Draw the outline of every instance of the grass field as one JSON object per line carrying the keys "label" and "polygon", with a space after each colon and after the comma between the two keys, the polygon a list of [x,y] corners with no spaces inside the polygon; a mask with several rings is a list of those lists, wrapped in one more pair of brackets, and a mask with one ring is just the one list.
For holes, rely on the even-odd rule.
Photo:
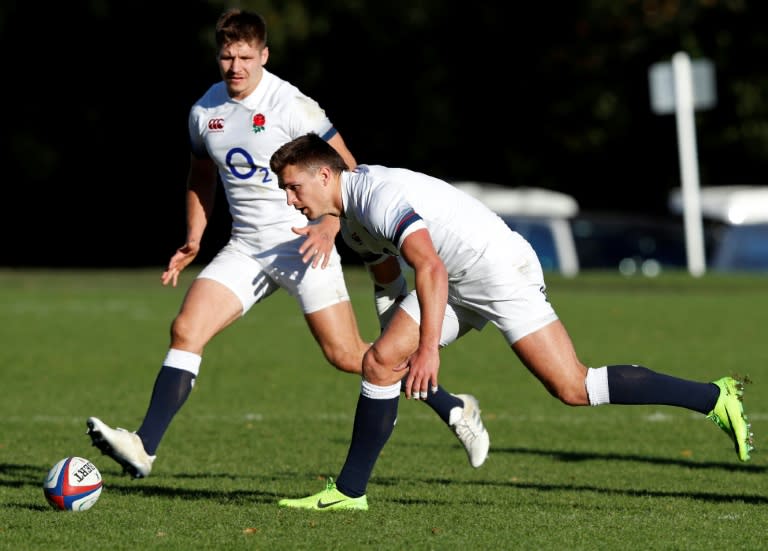
{"label": "grass field", "polygon": [[[476,394],[491,436],[491,453],[483,468],[472,470],[456,438],[424,404],[401,400],[397,427],[376,466],[368,490],[369,512],[305,512],[277,508],[278,498],[319,492],[326,476],[336,476],[346,455],[360,380],[334,371],[323,359],[293,301],[284,293],[275,295],[215,339],[207,349],[195,389],[163,440],[151,477],[140,481],[123,477],[117,465],[90,446],[84,420],[94,414],[109,423],[135,430],[143,417],[155,377],[167,348],[168,326],[194,273],[187,273],[177,290],[160,286],[160,270],[90,272],[0,270],[0,550],[179,549],[391,549],[395,550],[542,549],[764,549],[768,506],[767,457],[761,447],[768,435],[768,358],[766,335],[768,277],[706,277],[696,280],[679,273],[653,279],[628,279],[610,275],[583,275],[571,280],[549,276],[549,296],[571,333],[582,360],[587,364],[638,363],[669,374],[706,381],[728,374],[746,374],[755,382],[747,387],[745,402],[758,446],[750,463],[740,464],[726,435],[700,414],[664,406],[569,408],[552,399],[511,353],[493,327],[467,336],[444,351],[439,381],[450,391]],[[90,458],[103,474],[104,490],[94,509],[80,513],[55,512],[45,501],[40,485],[49,467],[68,454]],[[374,339],[376,323],[366,276],[355,268],[348,270],[348,281],[363,335]]]}

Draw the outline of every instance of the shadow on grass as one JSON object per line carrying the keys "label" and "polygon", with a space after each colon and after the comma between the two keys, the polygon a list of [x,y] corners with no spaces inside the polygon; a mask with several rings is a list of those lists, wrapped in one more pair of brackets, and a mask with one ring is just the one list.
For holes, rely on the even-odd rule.
{"label": "shadow on grass", "polygon": [[[430,484],[497,487],[526,489],[545,492],[556,491],[585,491],[614,496],[643,497],[683,498],[715,503],[738,502],[761,505],[768,504],[768,495],[741,493],[735,494],[694,491],[666,491],[624,488],[609,488],[591,485],[534,483],[521,481],[506,481],[502,482],[485,480],[459,481],[450,479],[420,478],[406,476],[393,478],[373,477],[372,481],[379,485],[388,486],[400,485],[409,481]],[[549,458],[554,461],[577,463],[587,461],[612,461],[683,467],[687,469],[706,469],[758,474],[762,475],[766,473],[767,467],[743,463],[705,462],[695,462],[682,459],[673,459],[631,454],[572,452],[514,447],[500,448],[492,447],[492,454],[532,455]],[[396,499],[391,501],[405,504],[422,503],[437,504],[437,500]],[[446,499],[445,504],[452,503]]]}
{"label": "shadow on grass", "polygon": [[[259,485],[259,480],[265,483],[273,481],[280,476],[237,476],[230,473],[168,474],[155,477],[165,484],[150,483],[146,480],[139,480],[120,475],[116,480],[110,472],[103,484],[112,494],[155,497],[181,498],[187,500],[206,500],[220,503],[245,505],[257,503],[270,504],[274,503],[283,496],[275,493],[256,490],[225,489],[215,490],[208,488],[197,489],[186,487],[179,487],[174,481],[183,479],[185,485],[194,480],[205,481],[228,479],[234,481],[241,480],[245,481],[244,485]],[[43,494],[42,485],[48,467],[37,465],[0,463],[0,488],[23,488],[27,487],[38,488],[42,499]],[[0,504],[1,508],[20,508],[33,510],[48,511],[50,507],[43,505],[10,502]]]}
{"label": "shadow on grass", "polygon": [[568,462],[577,462],[601,460],[628,462],[635,462],[656,465],[666,465],[683,467],[691,469],[717,469],[732,472],[736,471],[763,474],[768,470],[765,466],[737,462],[734,458],[734,463],[718,462],[696,462],[691,460],[662,457],[654,457],[645,455],[610,453],[580,452],[574,452],[538,449],[514,447],[499,448],[491,446],[491,454],[502,454],[533,455],[547,457],[555,461]]}
{"label": "shadow on grass", "polygon": [[[491,442],[490,455],[506,454],[539,456],[566,463],[575,463],[589,461],[603,461],[603,460],[684,467],[690,469],[717,469],[732,472],[763,474],[768,472],[768,467],[738,461],[735,456],[733,462],[716,462],[698,461],[682,458],[656,457],[647,455],[635,454],[589,452],[577,452],[519,447],[498,447]],[[422,448],[430,445],[422,443],[411,443],[403,441],[398,441],[397,446],[403,448],[417,447]],[[464,449],[457,443],[451,443],[453,448],[463,453]],[[344,443],[348,445],[349,440],[338,439],[338,443]]]}
{"label": "shadow on grass", "polygon": [[[421,479],[417,480],[408,477],[386,478],[373,477],[372,481],[379,485],[400,485],[409,481],[430,484],[438,484],[446,486],[458,485],[509,488],[514,488],[539,492],[590,492],[608,496],[630,497],[681,498],[713,503],[724,503],[739,502],[755,505],[768,505],[768,496],[757,494],[734,494],[694,491],[666,491],[626,488],[609,488],[590,485],[533,483],[518,481],[499,482],[495,481],[459,481],[447,479]],[[455,500],[442,500],[431,498],[429,500],[415,499],[392,499],[388,500],[396,503],[409,504],[418,503],[436,505],[443,504],[447,505],[456,504]],[[483,504],[473,501],[467,501],[467,504]]]}
{"label": "shadow on grass", "polygon": [[[123,477],[105,483],[113,493],[135,496],[182,498],[186,500],[204,500],[227,504],[274,504],[280,498],[289,496],[258,490],[225,489],[221,490],[184,488],[174,484],[174,480],[195,481],[209,481],[213,479],[242,480],[249,484],[273,483],[276,478],[295,479],[298,473],[290,472],[265,475],[238,476],[231,473],[182,473],[161,475],[156,477],[166,483],[162,485]],[[371,482],[383,486],[395,486],[409,483],[436,484],[444,486],[477,486],[521,489],[542,492],[592,492],[609,496],[673,498],[683,498],[715,503],[738,502],[761,505],[768,504],[768,496],[748,493],[735,494],[695,491],[667,491],[626,488],[610,488],[592,485],[535,483],[522,481],[460,480],[410,476],[404,473],[396,477],[373,477]],[[512,454],[545,456],[557,461],[574,462],[601,460],[635,462],[700,469],[713,469],[764,474],[767,468],[760,466],[733,464],[720,462],[696,463],[690,461],[625,454],[582,453],[522,448],[493,448],[493,454]],[[32,465],[0,463],[0,487],[16,488],[37,487],[42,494],[42,483],[46,468],[40,465]],[[408,504],[453,505],[455,500],[448,499],[443,500],[432,497],[428,499],[401,498],[387,500],[395,503]],[[41,511],[50,509],[40,504],[16,503],[2,503],[3,508],[20,508]],[[315,473],[305,473],[306,478],[317,478]]]}

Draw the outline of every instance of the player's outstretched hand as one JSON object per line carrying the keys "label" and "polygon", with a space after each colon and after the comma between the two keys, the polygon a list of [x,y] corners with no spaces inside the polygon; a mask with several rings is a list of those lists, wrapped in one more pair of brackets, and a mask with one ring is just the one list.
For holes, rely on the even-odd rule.
{"label": "player's outstretched hand", "polygon": [[188,242],[177,250],[170,260],[167,269],[162,275],[162,283],[165,287],[170,282],[174,288],[177,286],[178,278],[179,274],[192,262],[199,252],[199,244],[195,242]]}
{"label": "player's outstretched hand", "polygon": [[338,217],[327,215],[322,217],[318,223],[302,227],[297,227],[291,228],[295,233],[306,237],[299,249],[299,253],[303,255],[303,263],[310,263],[314,269],[319,266],[324,269],[328,265],[335,242],[335,237],[340,228],[340,221]]}

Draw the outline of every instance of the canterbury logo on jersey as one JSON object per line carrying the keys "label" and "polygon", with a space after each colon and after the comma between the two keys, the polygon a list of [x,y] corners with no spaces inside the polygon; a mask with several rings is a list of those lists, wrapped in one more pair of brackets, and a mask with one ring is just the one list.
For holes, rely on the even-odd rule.
{"label": "canterbury logo on jersey", "polygon": [[220,132],[224,130],[224,118],[214,118],[209,120],[207,125],[209,130],[213,132]]}

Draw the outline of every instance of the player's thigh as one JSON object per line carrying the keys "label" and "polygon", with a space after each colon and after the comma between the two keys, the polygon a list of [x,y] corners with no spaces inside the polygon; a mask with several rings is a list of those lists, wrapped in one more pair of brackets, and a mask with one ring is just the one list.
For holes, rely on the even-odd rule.
{"label": "player's thigh", "polygon": [[228,287],[213,279],[197,278],[193,282],[186,294],[179,313],[174,322],[173,334],[179,337],[184,336],[191,339],[207,341],[241,316],[243,311],[242,303],[235,293]]}
{"label": "player's thigh", "polygon": [[325,356],[332,364],[345,371],[357,373],[361,373],[362,356],[371,344],[364,341],[360,335],[353,307],[349,300],[344,300],[304,315],[311,333],[320,346]]}
{"label": "player's thigh", "polygon": [[255,304],[275,292],[279,287],[268,275],[261,264],[230,241],[198,275],[187,293],[175,325],[180,325],[185,328],[185,332],[197,334],[199,338],[212,337],[247,312]]}
{"label": "player's thigh", "polygon": [[588,401],[584,380],[586,376],[587,368],[579,360],[571,339],[566,329],[560,320],[555,320],[514,342],[512,348],[523,363],[544,385],[552,394],[566,403],[574,405],[586,405]]}
{"label": "player's thigh", "polygon": [[362,357],[369,344],[363,341],[359,333],[357,322],[346,285],[339,256],[334,248],[326,268],[314,267],[304,263],[295,243],[289,242],[273,249],[272,255],[269,259],[268,273],[273,280],[295,298],[304,315],[311,333],[320,346],[327,360],[340,370],[359,374],[361,370]]}
{"label": "player's thigh", "polygon": [[357,342],[363,342],[359,332],[356,317],[351,302],[348,300],[344,300],[305,315],[308,326],[318,342],[333,345],[352,341]]}

